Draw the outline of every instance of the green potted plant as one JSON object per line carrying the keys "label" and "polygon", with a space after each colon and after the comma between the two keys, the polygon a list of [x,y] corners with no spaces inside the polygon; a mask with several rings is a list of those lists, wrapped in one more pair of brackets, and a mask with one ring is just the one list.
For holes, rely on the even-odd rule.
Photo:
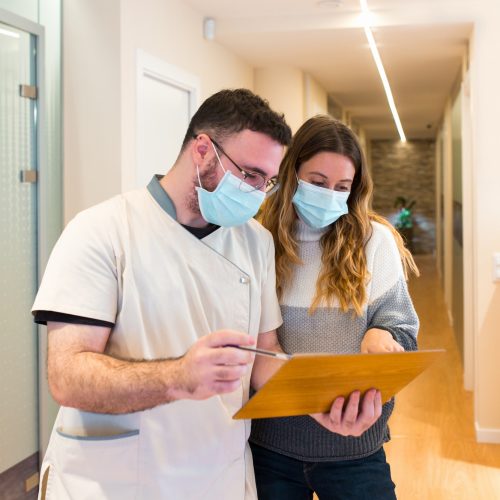
{"label": "green potted plant", "polygon": [[395,226],[398,231],[402,236],[408,248],[412,251],[413,249],[413,215],[412,210],[416,203],[416,200],[410,200],[402,196],[398,196],[395,200],[394,206],[399,209],[396,221]]}

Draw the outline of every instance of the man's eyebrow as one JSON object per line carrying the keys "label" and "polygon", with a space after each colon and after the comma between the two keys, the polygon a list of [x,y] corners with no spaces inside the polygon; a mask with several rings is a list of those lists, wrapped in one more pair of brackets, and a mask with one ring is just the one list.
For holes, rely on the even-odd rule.
{"label": "man's eyebrow", "polygon": [[268,176],[267,172],[266,172],[262,169],[261,168],[248,165],[249,166],[245,165],[242,168],[245,170],[255,173],[261,174],[262,176],[266,177]]}

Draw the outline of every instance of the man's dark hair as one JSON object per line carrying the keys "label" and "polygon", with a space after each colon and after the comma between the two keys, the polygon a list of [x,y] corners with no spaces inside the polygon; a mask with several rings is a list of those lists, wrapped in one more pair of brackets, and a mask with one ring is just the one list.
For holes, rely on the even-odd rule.
{"label": "man's dark hair", "polygon": [[205,133],[211,136],[215,141],[222,141],[229,136],[247,129],[267,135],[282,145],[288,145],[291,140],[291,131],[282,114],[277,113],[271,109],[268,102],[247,89],[237,89],[231,90],[227,89],[218,92],[205,100],[192,118],[182,145],[182,151],[189,141],[201,133]]}

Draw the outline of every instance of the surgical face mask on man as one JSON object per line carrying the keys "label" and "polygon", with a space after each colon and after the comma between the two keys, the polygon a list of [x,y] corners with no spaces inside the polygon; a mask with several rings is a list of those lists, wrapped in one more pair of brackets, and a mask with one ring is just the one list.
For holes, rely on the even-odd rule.
{"label": "surgical face mask on man", "polygon": [[[252,186],[246,184],[230,172],[225,170],[215,147],[212,143],[219,165],[225,173],[215,189],[212,191],[207,191],[202,187],[198,167],[197,172],[200,186],[196,187],[200,210],[203,217],[207,222],[224,227],[238,226],[246,222],[255,215],[258,211],[265,198],[265,193],[259,190],[255,190]],[[245,186],[248,186],[248,191],[245,190]]]}
{"label": "surgical face mask on man", "polygon": [[340,217],[348,213],[348,207],[347,202],[350,192],[337,191],[311,184],[299,179],[297,189],[292,200],[292,202],[300,218],[311,227],[317,229],[323,228],[333,223]]}

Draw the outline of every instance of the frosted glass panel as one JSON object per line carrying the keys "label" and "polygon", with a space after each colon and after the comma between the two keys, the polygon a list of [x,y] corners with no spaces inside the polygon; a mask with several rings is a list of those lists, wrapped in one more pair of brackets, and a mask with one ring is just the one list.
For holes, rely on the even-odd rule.
{"label": "frosted glass panel", "polygon": [[35,39],[30,35],[0,23],[0,346],[0,406],[0,450],[9,450],[0,454],[0,473],[38,450],[37,411],[37,336],[30,312],[36,288],[37,266],[36,242],[37,238],[37,188],[35,183],[21,182],[21,171],[37,169],[35,117],[37,101],[20,96],[19,88],[21,84],[35,84]]}

